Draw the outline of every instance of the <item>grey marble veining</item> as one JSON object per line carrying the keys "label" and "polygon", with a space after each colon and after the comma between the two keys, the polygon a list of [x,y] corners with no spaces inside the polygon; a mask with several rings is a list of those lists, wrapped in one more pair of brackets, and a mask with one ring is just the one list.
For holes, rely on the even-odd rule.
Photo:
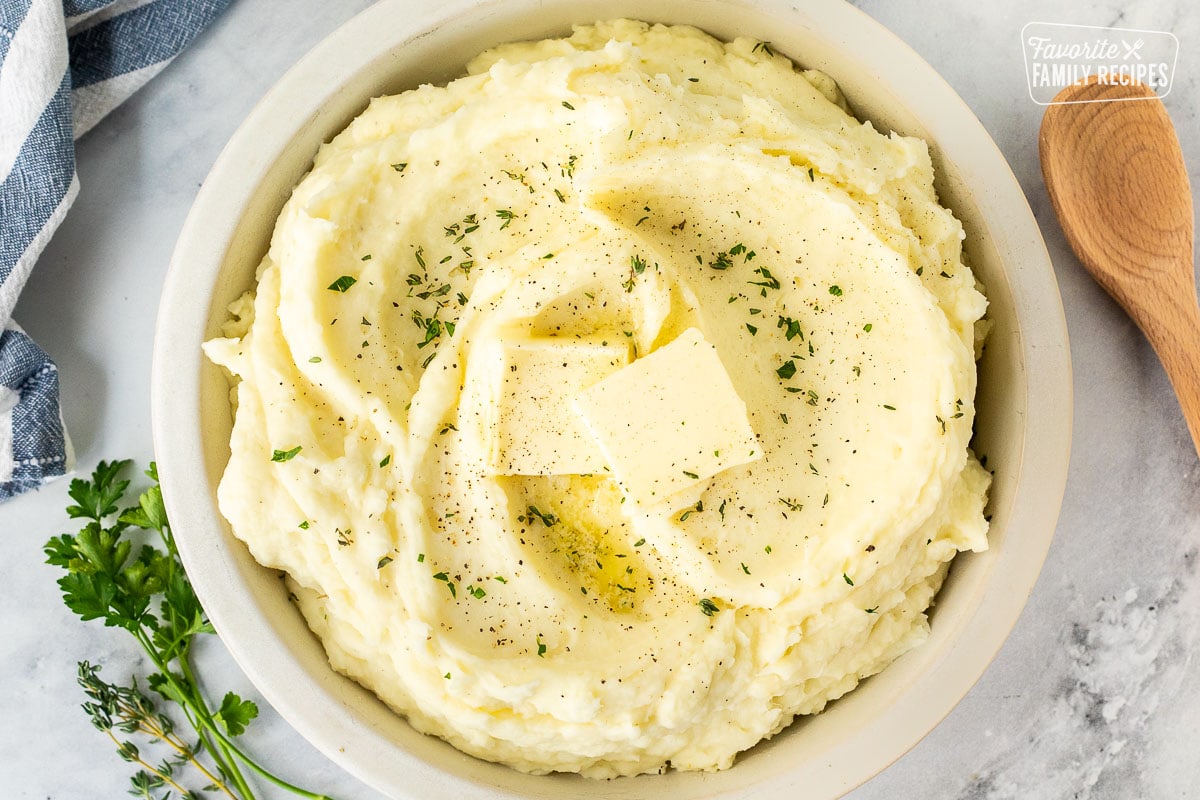
{"label": "grey marble veining", "polygon": [[[890,28],[936,67],[978,115],[1014,168],[1043,229],[1058,276],[1071,337],[1076,408],[1070,478],[1053,548],[1024,614],[990,670],[944,722],[898,763],[850,795],[854,799],[1012,800],[1074,798],[1179,798],[1200,796],[1200,469],[1165,374],[1134,326],[1083,271],[1063,240],[1040,177],[1035,138],[1043,111],[1027,95],[1019,32],[1031,20],[1173,31],[1181,45],[1174,87],[1166,102],[1179,133],[1194,185],[1200,185],[1200,67],[1192,56],[1200,46],[1200,13],[1187,0],[1078,0],[1049,4],[1026,0],[982,4],[905,0],[862,0],[856,4]],[[38,265],[16,315],[61,366],[67,421],[84,469],[103,458],[150,459],[148,368],[157,296],[174,241],[196,190],[224,142],[260,95],[306,50],[368,2],[292,2],[282,27],[277,4],[239,2],[187,53],[79,143],[80,198]],[[0,620],[0,767],[5,797],[64,800],[125,797],[129,769],[80,711],[74,664],[84,657],[106,664],[104,675],[117,680],[142,669],[138,653],[116,632],[78,622],[60,603],[54,570],[42,564],[41,543],[67,529],[65,481],[0,507]],[[250,745],[283,773],[342,798],[380,798],[316,752],[265,706]],[[255,694],[219,642],[209,641],[200,655],[214,687]]]}

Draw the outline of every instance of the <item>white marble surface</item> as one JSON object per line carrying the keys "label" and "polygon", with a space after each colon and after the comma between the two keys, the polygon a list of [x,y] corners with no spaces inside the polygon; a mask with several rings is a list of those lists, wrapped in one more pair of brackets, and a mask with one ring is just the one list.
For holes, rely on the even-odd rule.
{"label": "white marble surface", "polygon": [[[860,0],[859,5],[905,39],[946,77],[983,121],[1012,165],[1043,227],[1063,294],[1075,371],[1074,449],[1063,512],[1045,570],[1014,633],[982,680],[941,726],[898,763],[851,795],[855,800],[914,797],[977,800],[1048,798],[1179,798],[1200,796],[1200,468],[1164,373],[1133,325],[1086,275],[1067,247],[1050,208],[1036,158],[1036,134],[1043,110],[1028,98],[1018,31],[1032,20],[1173,31],[1181,45],[1175,88],[1167,99],[1196,185],[1200,185],[1200,63],[1200,12],[1184,0],[1014,0],[983,4],[906,0]],[[67,421],[84,471],[103,458],[150,459],[149,378],[151,340],[158,293],[176,235],[200,183],[223,143],[258,97],[304,52],[367,1],[294,0],[286,8],[260,0],[237,2],[192,49],[85,138],[77,152],[83,192],[33,274],[16,317],[60,363]],[[114,680],[140,670],[138,656],[122,634],[76,620],[60,602],[55,571],[42,563],[41,544],[67,529],[65,480],[0,507],[0,782],[4,798],[71,800],[125,796],[129,769],[80,711],[74,664],[83,657],[102,662]],[[331,764],[265,707],[250,747],[282,773],[341,798],[374,800],[380,796]],[[201,654],[213,687],[255,694],[217,642]]]}

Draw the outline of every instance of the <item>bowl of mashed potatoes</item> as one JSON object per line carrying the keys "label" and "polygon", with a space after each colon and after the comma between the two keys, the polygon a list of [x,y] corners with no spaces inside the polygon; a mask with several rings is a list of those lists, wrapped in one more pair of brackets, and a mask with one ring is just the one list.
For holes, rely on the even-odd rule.
{"label": "bowl of mashed potatoes", "polygon": [[183,230],[164,291],[154,363],[154,424],[160,476],[184,561],[217,629],[252,681],[301,733],[346,768],[390,796],[535,797],[834,797],[869,779],[928,733],[978,679],[1016,621],[1049,546],[1065,481],[1070,431],[1069,360],[1061,305],[1040,233],[1013,175],[979,123],[930,67],[874,22],[843,2],[509,2],[416,3],[385,0],[345,25],[297,65],[259,104],[216,163]]}

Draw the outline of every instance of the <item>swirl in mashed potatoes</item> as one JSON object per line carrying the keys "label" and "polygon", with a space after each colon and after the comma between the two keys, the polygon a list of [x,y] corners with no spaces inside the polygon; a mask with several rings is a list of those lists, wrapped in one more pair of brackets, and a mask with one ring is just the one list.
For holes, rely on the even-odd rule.
{"label": "swirl in mashed potatoes", "polygon": [[337,669],[368,687],[415,726],[472,754],[531,772],[576,771],[593,777],[729,767],[737,754],[840,696],[927,637],[927,611],[955,553],[986,548],[984,505],[990,477],[968,449],[974,414],[976,338],[986,303],[961,255],[962,226],[937,200],[927,145],[856,121],[832,81],[746,39],[724,44],[694,29],[619,21],[578,28],[568,39],[505,45],[478,56],[462,79],[377,99],[321,152],[281,213],[254,291],[237,304],[226,336],[205,346],[237,379],[231,455],[220,489],[220,508],[260,563],[288,573],[301,609]]}

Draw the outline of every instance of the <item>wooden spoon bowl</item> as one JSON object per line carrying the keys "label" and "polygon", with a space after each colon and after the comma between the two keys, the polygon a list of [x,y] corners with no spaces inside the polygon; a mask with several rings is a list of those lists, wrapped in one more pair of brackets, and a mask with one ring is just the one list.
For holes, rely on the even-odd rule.
{"label": "wooden spoon bowl", "polygon": [[1069,243],[1084,266],[1133,319],[1154,347],[1173,385],[1198,452],[1200,448],[1200,306],[1197,302],[1193,255],[1193,201],[1180,146],[1165,107],[1149,88],[1137,83],[1126,85],[1099,83],[1093,79],[1063,89],[1047,109],[1040,129],[1039,150],[1045,184]]}

